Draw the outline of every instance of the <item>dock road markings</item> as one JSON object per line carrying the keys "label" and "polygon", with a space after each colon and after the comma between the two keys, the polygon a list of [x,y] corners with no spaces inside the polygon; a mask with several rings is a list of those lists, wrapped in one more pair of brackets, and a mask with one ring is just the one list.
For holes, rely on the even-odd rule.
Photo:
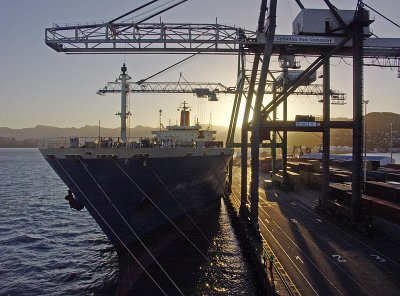
{"label": "dock road markings", "polygon": [[261,205],[265,205],[267,207],[276,206],[277,204],[277,202],[272,202],[268,201],[266,202],[265,202]]}
{"label": "dock road markings", "polygon": [[339,255],[335,254],[331,256],[334,258],[337,258],[337,261],[340,263],[348,262],[344,259],[341,259],[343,258]]}
{"label": "dock road markings", "polygon": [[295,259],[298,260],[303,264],[304,264],[304,263],[300,257],[299,256],[295,256]]}
{"label": "dock road markings", "polygon": [[374,258],[376,260],[382,263],[386,262],[386,259],[383,258],[378,255],[374,254],[370,254],[370,256]]}

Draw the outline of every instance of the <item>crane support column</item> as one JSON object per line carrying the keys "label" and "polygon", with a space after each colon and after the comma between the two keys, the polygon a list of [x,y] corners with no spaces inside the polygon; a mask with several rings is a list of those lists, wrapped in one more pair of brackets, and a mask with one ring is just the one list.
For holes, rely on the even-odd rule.
{"label": "crane support column", "polygon": [[259,153],[260,137],[259,132],[260,126],[262,102],[263,100],[265,90],[267,74],[269,69],[270,59],[272,54],[274,35],[275,37],[276,21],[276,14],[277,0],[271,0],[269,9],[268,24],[266,36],[266,42],[264,52],[256,98],[254,106],[252,130],[251,145],[251,188],[250,192],[251,196],[251,218],[254,228],[258,233],[259,229],[258,216],[258,207],[259,197],[258,193],[259,187]]}
{"label": "crane support column", "polygon": [[247,198],[247,170],[248,148],[248,142],[249,118],[252,100],[254,93],[255,86],[260,58],[260,53],[256,53],[254,57],[252,72],[250,79],[250,82],[246,99],[246,103],[244,113],[242,125],[241,136],[241,212],[243,213],[246,208]]}
{"label": "crane support column", "polygon": [[[284,190],[287,190],[288,183],[287,170],[287,130],[283,130],[283,136],[281,149],[282,153],[282,161],[283,181],[283,186]],[[288,68],[286,67],[284,68],[283,69],[283,95],[284,93],[283,100],[283,120],[286,125],[287,122],[287,101],[288,97],[286,94],[288,86]]]}
{"label": "crane support column", "polygon": [[[238,56],[238,74],[236,87],[236,91],[233,108],[232,109],[231,119],[229,127],[227,139],[226,143],[226,147],[233,147],[235,135],[237,120],[240,108],[241,100],[243,96],[243,89],[245,77],[244,60],[244,53],[240,52]],[[233,180],[233,159],[229,162],[228,171],[228,188],[230,192],[231,187]]]}
{"label": "crane support column", "polygon": [[328,58],[323,65],[323,153],[322,158],[323,172],[322,195],[322,200],[319,201],[320,205],[324,206],[329,194],[329,174],[330,152],[330,61]]}
{"label": "crane support column", "polygon": [[[248,195],[247,190],[247,161],[248,155],[247,150],[248,138],[249,122],[250,109],[252,105],[252,99],[254,94],[255,86],[258,74],[258,70],[261,54],[261,49],[259,46],[255,52],[253,65],[246,100],[246,104],[243,119],[241,137],[241,212],[244,213],[246,208],[247,198]],[[262,33],[264,28],[265,23],[265,19],[267,8],[267,0],[261,0],[260,12],[258,22],[258,27],[257,32]]]}
{"label": "crane support column", "polygon": [[354,225],[357,219],[357,214],[361,199],[362,189],[361,183],[362,177],[362,163],[363,141],[363,124],[362,112],[363,90],[363,23],[364,9],[360,7],[357,11],[355,24],[353,30],[354,30],[353,43],[353,119],[354,123],[353,132],[353,153],[352,157],[353,161],[352,178],[352,192],[351,215],[351,221]]}
{"label": "crane support column", "polygon": [[[277,132],[274,130],[272,133],[271,153],[272,161],[272,174],[275,174],[277,170],[276,169],[276,148]],[[272,101],[274,105],[276,101],[276,83],[274,82],[272,86],[272,92],[273,94]],[[277,112],[276,108],[274,108],[272,116],[273,116],[273,122],[276,122],[277,118]]]}

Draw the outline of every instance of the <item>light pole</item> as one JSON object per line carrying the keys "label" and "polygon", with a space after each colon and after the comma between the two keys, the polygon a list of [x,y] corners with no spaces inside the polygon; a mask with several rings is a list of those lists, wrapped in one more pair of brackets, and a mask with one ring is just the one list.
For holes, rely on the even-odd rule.
{"label": "light pole", "polygon": [[393,162],[392,150],[393,142],[393,126],[394,120],[392,120],[390,124],[390,147],[391,161],[391,165]]}
{"label": "light pole", "polygon": [[363,100],[364,106],[364,192],[365,190],[366,175],[367,161],[366,163],[367,155],[367,122],[366,118],[367,112],[367,105],[369,102],[369,100]]}

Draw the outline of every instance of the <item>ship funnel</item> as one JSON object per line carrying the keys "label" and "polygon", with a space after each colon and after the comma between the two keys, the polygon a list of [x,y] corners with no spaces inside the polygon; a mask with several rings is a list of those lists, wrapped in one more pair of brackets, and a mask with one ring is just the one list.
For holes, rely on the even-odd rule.
{"label": "ship funnel", "polygon": [[178,112],[180,109],[181,113],[180,122],[180,126],[190,126],[190,110],[192,109],[188,109],[191,107],[188,107],[186,101],[184,101],[181,105],[181,106],[182,107],[178,108]]}
{"label": "ship funnel", "polygon": [[183,126],[190,126],[190,113],[189,111],[185,111],[181,110],[181,114],[180,125]]}

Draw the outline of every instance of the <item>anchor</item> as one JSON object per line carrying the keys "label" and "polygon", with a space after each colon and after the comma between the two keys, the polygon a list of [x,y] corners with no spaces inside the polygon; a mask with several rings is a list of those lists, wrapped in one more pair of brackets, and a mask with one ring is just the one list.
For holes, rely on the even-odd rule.
{"label": "anchor", "polygon": [[78,202],[76,198],[74,196],[71,190],[69,189],[68,188],[68,193],[65,197],[65,198],[69,203],[70,204],[70,208],[72,208],[76,210],[81,211],[84,207],[84,205]]}

